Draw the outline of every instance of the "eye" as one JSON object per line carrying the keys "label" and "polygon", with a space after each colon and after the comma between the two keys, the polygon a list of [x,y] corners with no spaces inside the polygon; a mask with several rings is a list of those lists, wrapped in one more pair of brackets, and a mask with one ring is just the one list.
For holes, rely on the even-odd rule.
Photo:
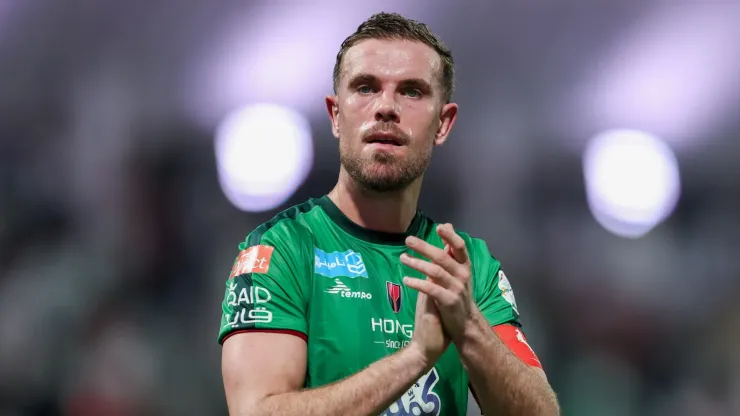
{"label": "eye", "polygon": [[366,85],[361,85],[363,86],[358,87],[357,90],[359,93],[364,94],[369,94],[372,92],[372,88]]}
{"label": "eye", "polygon": [[422,95],[421,91],[417,89],[409,88],[411,89],[408,89],[403,93],[407,96],[411,98],[420,98]]}

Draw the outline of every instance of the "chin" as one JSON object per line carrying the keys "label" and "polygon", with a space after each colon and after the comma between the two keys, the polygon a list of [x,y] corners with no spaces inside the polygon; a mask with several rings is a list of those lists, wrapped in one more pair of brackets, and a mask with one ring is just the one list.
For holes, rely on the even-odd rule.
{"label": "chin", "polygon": [[375,178],[374,180],[370,180],[361,182],[360,185],[365,189],[377,193],[388,193],[400,191],[406,188],[409,185],[396,179],[384,178]]}
{"label": "chin", "polygon": [[364,171],[361,180],[359,181],[361,185],[367,189],[378,192],[389,192],[401,190],[407,187],[414,180],[404,175],[397,169],[386,167],[380,167],[378,168],[369,168]]}
{"label": "chin", "polygon": [[401,172],[405,170],[403,161],[392,157],[390,158],[375,158],[365,164],[365,172],[372,176],[393,177],[401,176]]}
{"label": "chin", "polygon": [[396,163],[404,159],[400,155],[390,152],[381,151],[377,151],[372,154],[371,159],[368,163],[373,164],[391,165]]}

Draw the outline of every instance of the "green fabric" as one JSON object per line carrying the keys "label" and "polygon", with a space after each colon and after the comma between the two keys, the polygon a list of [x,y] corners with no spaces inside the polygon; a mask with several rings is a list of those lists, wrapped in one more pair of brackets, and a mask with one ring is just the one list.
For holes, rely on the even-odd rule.
{"label": "green fabric", "polygon": [[[258,245],[273,247],[267,273],[245,273],[226,280],[219,344],[234,331],[253,329],[274,329],[295,331],[307,336],[308,362],[305,386],[311,388],[334,382],[357,372],[408,344],[412,337],[417,293],[403,284],[403,276],[421,277],[418,272],[403,265],[399,259],[400,253],[419,256],[404,245],[406,235],[415,235],[438,247],[443,247],[432,220],[419,211],[406,234],[393,234],[370,231],[350,222],[328,198],[324,196],[287,209],[253,231],[238,248],[243,251]],[[434,368],[386,411],[383,415],[466,415],[468,395],[468,376],[453,345],[440,359]],[[511,288],[498,260],[493,257],[484,241],[460,232],[466,243],[473,267],[473,292],[480,310],[492,326],[504,323],[519,325],[519,317]]]}

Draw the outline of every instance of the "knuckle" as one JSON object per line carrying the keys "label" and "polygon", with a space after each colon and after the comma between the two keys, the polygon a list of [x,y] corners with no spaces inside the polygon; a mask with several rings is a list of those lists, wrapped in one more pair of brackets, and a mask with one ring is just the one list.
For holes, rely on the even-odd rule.
{"label": "knuckle", "polygon": [[441,276],[444,272],[444,270],[440,265],[436,264],[432,264],[430,268],[430,272],[435,276]]}
{"label": "knuckle", "polygon": [[446,308],[451,308],[458,304],[458,300],[456,296],[447,296],[449,297],[445,297],[442,303]]}
{"label": "knuckle", "polygon": [[431,255],[431,259],[436,263],[443,263],[449,256],[443,251],[436,251]]}
{"label": "knuckle", "polygon": [[456,278],[456,280],[464,282],[468,280],[468,273],[464,270],[460,268],[456,268],[453,274]]}
{"label": "knuckle", "polygon": [[455,266],[456,262],[453,257],[449,256],[451,255],[444,254],[439,260],[434,263],[437,264],[441,267],[447,270],[454,271]]}
{"label": "knuckle", "polygon": [[427,262],[420,260],[416,259],[410,266],[416,269],[421,270],[427,270],[428,268]]}
{"label": "knuckle", "polygon": [[460,279],[461,280],[466,282],[472,279],[472,271],[470,267],[463,266],[458,269],[458,275]]}
{"label": "knuckle", "polygon": [[455,284],[452,290],[454,297],[458,300],[462,298],[465,291],[465,287],[461,282],[457,282],[459,283]]}

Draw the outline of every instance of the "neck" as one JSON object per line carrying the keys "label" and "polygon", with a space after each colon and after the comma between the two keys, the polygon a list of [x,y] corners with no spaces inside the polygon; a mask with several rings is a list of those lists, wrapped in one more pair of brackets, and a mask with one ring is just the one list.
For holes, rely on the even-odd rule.
{"label": "neck", "polygon": [[353,222],[365,228],[377,231],[392,233],[403,233],[407,231],[416,213],[422,180],[422,176],[406,188],[398,191],[386,192],[375,192],[364,189],[359,186],[350,178],[348,173],[342,168],[340,172],[338,183],[328,196],[341,211]]}

